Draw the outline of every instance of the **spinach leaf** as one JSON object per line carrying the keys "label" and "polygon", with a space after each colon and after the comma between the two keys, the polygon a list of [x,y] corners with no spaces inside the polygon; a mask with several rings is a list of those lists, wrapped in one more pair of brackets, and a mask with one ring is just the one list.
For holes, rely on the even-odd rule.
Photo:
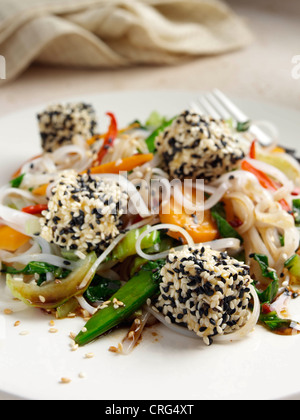
{"label": "spinach leaf", "polygon": [[212,208],[211,212],[212,216],[215,220],[216,221],[219,232],[222,238],[234,238],[239,239],[243,244],[243,239],[239,233],[227,222],[225,209],[223,203],[218,203],[217,205]]}
{"label": "spinach leaf", "polygon": [[155,153],[156,149],[155,145],[155,141],[159,134],[165,130],[168,126],[170,126],[177,117],[175,117],[168,121],[166,121],[159,127],[146,139],[146,143],[149,151],[151,153]]}
{"label": "spinach leaf", "polygon": [[66,269],[42,262],[30,262],[24,269],[20,270],[15,269],[15,268],[3,265],[1,272],[14,275],[18,274],[29,275],[39,274],[39,278],[36,285],[40,286],[46,281],[47,277],[47,273],[52,273],[56,279],[64,279],[70,275],[71,271]]}
{"label": "spinach leaf", "polygon": [[93,280],[92,283],[87,290],[84,295],[91,303],[94,303],[104,301],[108,299],[119,290],[121,286],[121,282],[113,280],[107,279],[98,275],[96,275]]}
{"label": "spinach leaf", "polygon": [[239,132],[247,132],[249,129],[251,125],[251,121],[250,120],[248,121],[242,122],[238,122],[237,125],[236,130]]}

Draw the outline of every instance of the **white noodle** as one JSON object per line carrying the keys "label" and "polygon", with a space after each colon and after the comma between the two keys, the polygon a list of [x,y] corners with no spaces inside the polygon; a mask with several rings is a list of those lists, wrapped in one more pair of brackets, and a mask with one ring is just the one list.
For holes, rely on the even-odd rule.
{"label": "white noodle", "polygon": [[19,263],[25,265],[29,264],[29,263],[34,261],[37,262],[42,262],[47,263],[52,265],[70,270],[76,270],[79,266],[77,262],[69,261],[67,261],[61,257],[56,256],[51,254],[45,254],[39,253],[41,254],[23,254],[16,256],[8,258],[4,261],[7,263]]}

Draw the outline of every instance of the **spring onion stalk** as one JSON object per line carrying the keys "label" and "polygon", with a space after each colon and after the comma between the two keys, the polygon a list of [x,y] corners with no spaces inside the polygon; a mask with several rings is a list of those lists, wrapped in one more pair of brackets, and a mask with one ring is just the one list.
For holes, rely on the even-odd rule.
{"label": "spring onion stalk", "polygon": [[144,266],[137,275],[136,275],[115,293],[104,307],[97,312],[86,324],[84,330],[79,333],[75,339],[75,341],[78,345],[83,346],[94,340],[126,320],[146,303],[147,299],[151,298],[159,292],[160,273],[161,268],[165,261],[158,261],[154,263],[151,262]]}

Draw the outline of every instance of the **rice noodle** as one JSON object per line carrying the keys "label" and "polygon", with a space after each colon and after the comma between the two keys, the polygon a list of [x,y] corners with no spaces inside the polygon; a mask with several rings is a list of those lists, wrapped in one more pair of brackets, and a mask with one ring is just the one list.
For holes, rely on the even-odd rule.
{"label": "rice noodle", "polygon": [[[217,189],[212,189],[205,186],[201,187],[197,184],[192,186],[195,190],[206,192],[212,191],[212,195],[205,201],[200,203],[198,202],[194,203],[188,199],[184,193],[182,192],[182,188],[181,184],[177,183],[174,186],[174,194],[173,194],[175,201],[179,206],[184,208],[185,212],[198,213],[209,210],[213,207],[219,202],[220,202],[228,189],[228,184],[224,182],[224,183],[220,185]],[[186,184],[183,188],[189,188]]]}
{"label": "rice noodle", "polygon": [[176,324],[167,321],[166,318],[162,314],[157,311],[155,311],[152,307],[148,306],[147,311],[152,315],[161,323],[174,332],[187,337],[192,338],[199,340],[199,337],[197,336],[195,332]]}
{"label": "rice noodle", "polygon": [[90,315],[94,315],[97,312],[98,308],[99,307],[95,307],[89,304],[86,299],[82,296],[75,296],[81,308],[88,312]]}
{"label": "rice noodle", "polygon": [[[234,332],[229,334],[219,335],[215,336],[213,340],[217,343],[221,343],[240,340],[248,335],[253,331],[259,319],[260,313],[260,302],[257,294],[253,286],[249,285],[250,290],[253,298],[254,304],[253,310],[246,324],[241,328]],[[152,308],[153,307],[148,306],[147,308],[148,312],[154,316],[154,317],[168,328],[173,331],[184,336],[195,339],[199,339],[196,333],[186,328],[167,321],[165,317],[160,313]]]}

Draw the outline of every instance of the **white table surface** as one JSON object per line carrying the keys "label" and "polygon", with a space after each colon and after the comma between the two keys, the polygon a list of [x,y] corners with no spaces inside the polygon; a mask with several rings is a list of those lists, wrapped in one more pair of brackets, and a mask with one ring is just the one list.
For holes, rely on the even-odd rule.
{"label": "white table surface", "polygon": [[81,70],[54,68],[35,65],[31,67],[15,81],[8,83],[4,83],[0,79],[0,116],[23,108],[27,106],[54,101],[61,98],[86,94],[125,90],[150,90],[154,89],[207,90],[217,87],[234,96],[241,96],[251,99],[275,103],[293,108],[300,108],[300,79],[296,80],[292,78],[292,58],[300,53],[300,2],[296,0],[228,0],[229,4],[243,17],[250,27],[255,37],[253,44],[247,48],[228,54],[192,60],[173,67],[149,66],[131,68],[119,70]]}

